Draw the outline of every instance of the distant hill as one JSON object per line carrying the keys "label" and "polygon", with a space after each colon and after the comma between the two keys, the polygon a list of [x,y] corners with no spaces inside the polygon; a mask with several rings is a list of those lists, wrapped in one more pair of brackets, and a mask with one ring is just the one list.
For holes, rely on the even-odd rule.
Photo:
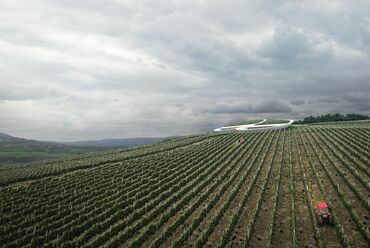
{"label": "distant hill", "polygon": [[7,134],[0,132],[0,142],[8,141],[10,140],[19,139],[14,137],[13,137]]}
{"label": "distant hill", "polygon": [[56,158],[60,158],[67,157],[84,153],[92,151],[96,151],[98,149],[75,147],[55,142],[40,141],[14,137],[5,133],[0,133],[0,164],[8,164],[28,162],[47,159]]}
{"label": "distant hill", "polygon": [[79,147],[92,147],[107,148],[128,147],[146,144],[150,144],[174,138],[172,137],[165,138],[161,137],[156,137],[152,138],[136,138],[118,139],[114,139],[92,140],[83,141],[71,142],[63,142],[63,144]]}
{"label": "distant hill", "polygon": [[146,144],[150,144],[166,140],[172,138],[141,138],[119,139],[111,139],[70,142],[58,142],[40,141],[14,137],[5,133],[0,133],[0,165],[19,163],[35,161],[48,159],[63,158],[79,155],[83,153],[107,150],[115,148],[123,148]]}

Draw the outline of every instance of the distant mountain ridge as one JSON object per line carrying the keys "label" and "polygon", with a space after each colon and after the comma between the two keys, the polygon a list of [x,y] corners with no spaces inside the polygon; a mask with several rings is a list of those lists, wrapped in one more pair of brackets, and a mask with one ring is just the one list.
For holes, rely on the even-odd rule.
{"label": "distant mountain ridge", "polygon": [[128,147],[146,144],[150,144],[174,138],[175,137],[152,137],[148,138],[142,137],[137,138],[115,139],[90,140],[85,141],[67,142],[60,142],[63,144],[79,147],[104,147],[109,148],[109,147],[113,148],[120,147]]}
{"label": "distant mountain ridge", "polygon": [[107,150],[117,148],[125,148],[147,144],[151,144],[170,139],[175,137],[155,138],[144,138],[112,139],[95,140],[71,142],[38,141],[38,140],[27,139],[15,137],[0,131],[0,164],[10,164],[28,162],[40,160],[74,156],[84,153]]}
{"label": "distant mountain ridge", "polygon": [[25,139],[14,137],[2,132],[0,132],[0,142],[5,142],[19,140],[19,141],[24,140],[25,140]]}

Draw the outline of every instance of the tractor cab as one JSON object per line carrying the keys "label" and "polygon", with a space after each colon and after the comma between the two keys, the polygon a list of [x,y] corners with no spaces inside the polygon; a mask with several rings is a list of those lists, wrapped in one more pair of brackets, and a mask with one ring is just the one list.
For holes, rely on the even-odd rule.
{"label": "tractor cab", "polygon": [[333,217],[330,211],[329,205],[324,201],[321,201],[317,203],[316,208],[316,214],[317,220],[319,225],[322,226],[325,224],[330,225],[330,226],[333,225],[333,221],[332,217]]}

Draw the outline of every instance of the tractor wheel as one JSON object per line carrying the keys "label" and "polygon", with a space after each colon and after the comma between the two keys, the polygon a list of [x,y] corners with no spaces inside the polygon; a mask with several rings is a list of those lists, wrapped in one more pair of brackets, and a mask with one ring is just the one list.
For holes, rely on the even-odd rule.
{"label": "tractor wheel", "polygon": [[322,216],[317,216],[317,219],[319,226],[323,226],[323,220]]}
{"label": "tractor wheel", "polygon": [[331,227],[332,226],[334,225],[333,221],[333,217],[332,216],[328,216],[328,223]]}

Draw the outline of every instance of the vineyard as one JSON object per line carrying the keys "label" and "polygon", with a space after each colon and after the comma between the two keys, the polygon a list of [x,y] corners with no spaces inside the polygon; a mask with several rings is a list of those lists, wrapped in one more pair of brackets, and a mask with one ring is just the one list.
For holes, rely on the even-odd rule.
{"label": "vineyard", "polygon": [[[135,148],[85,155],[78,158],[35,163],[31,165],[5,166],[0,169],[0,247],[208,247],[370,247],[370,122],[349,122],[340,124],[331,123],[324,125],[296,126],[285,129],[260,132],[237,132],[197,135]],[[330,203],[334,217],[334,226],[319,227],[315,214],[315,203],[322,199]]]}

